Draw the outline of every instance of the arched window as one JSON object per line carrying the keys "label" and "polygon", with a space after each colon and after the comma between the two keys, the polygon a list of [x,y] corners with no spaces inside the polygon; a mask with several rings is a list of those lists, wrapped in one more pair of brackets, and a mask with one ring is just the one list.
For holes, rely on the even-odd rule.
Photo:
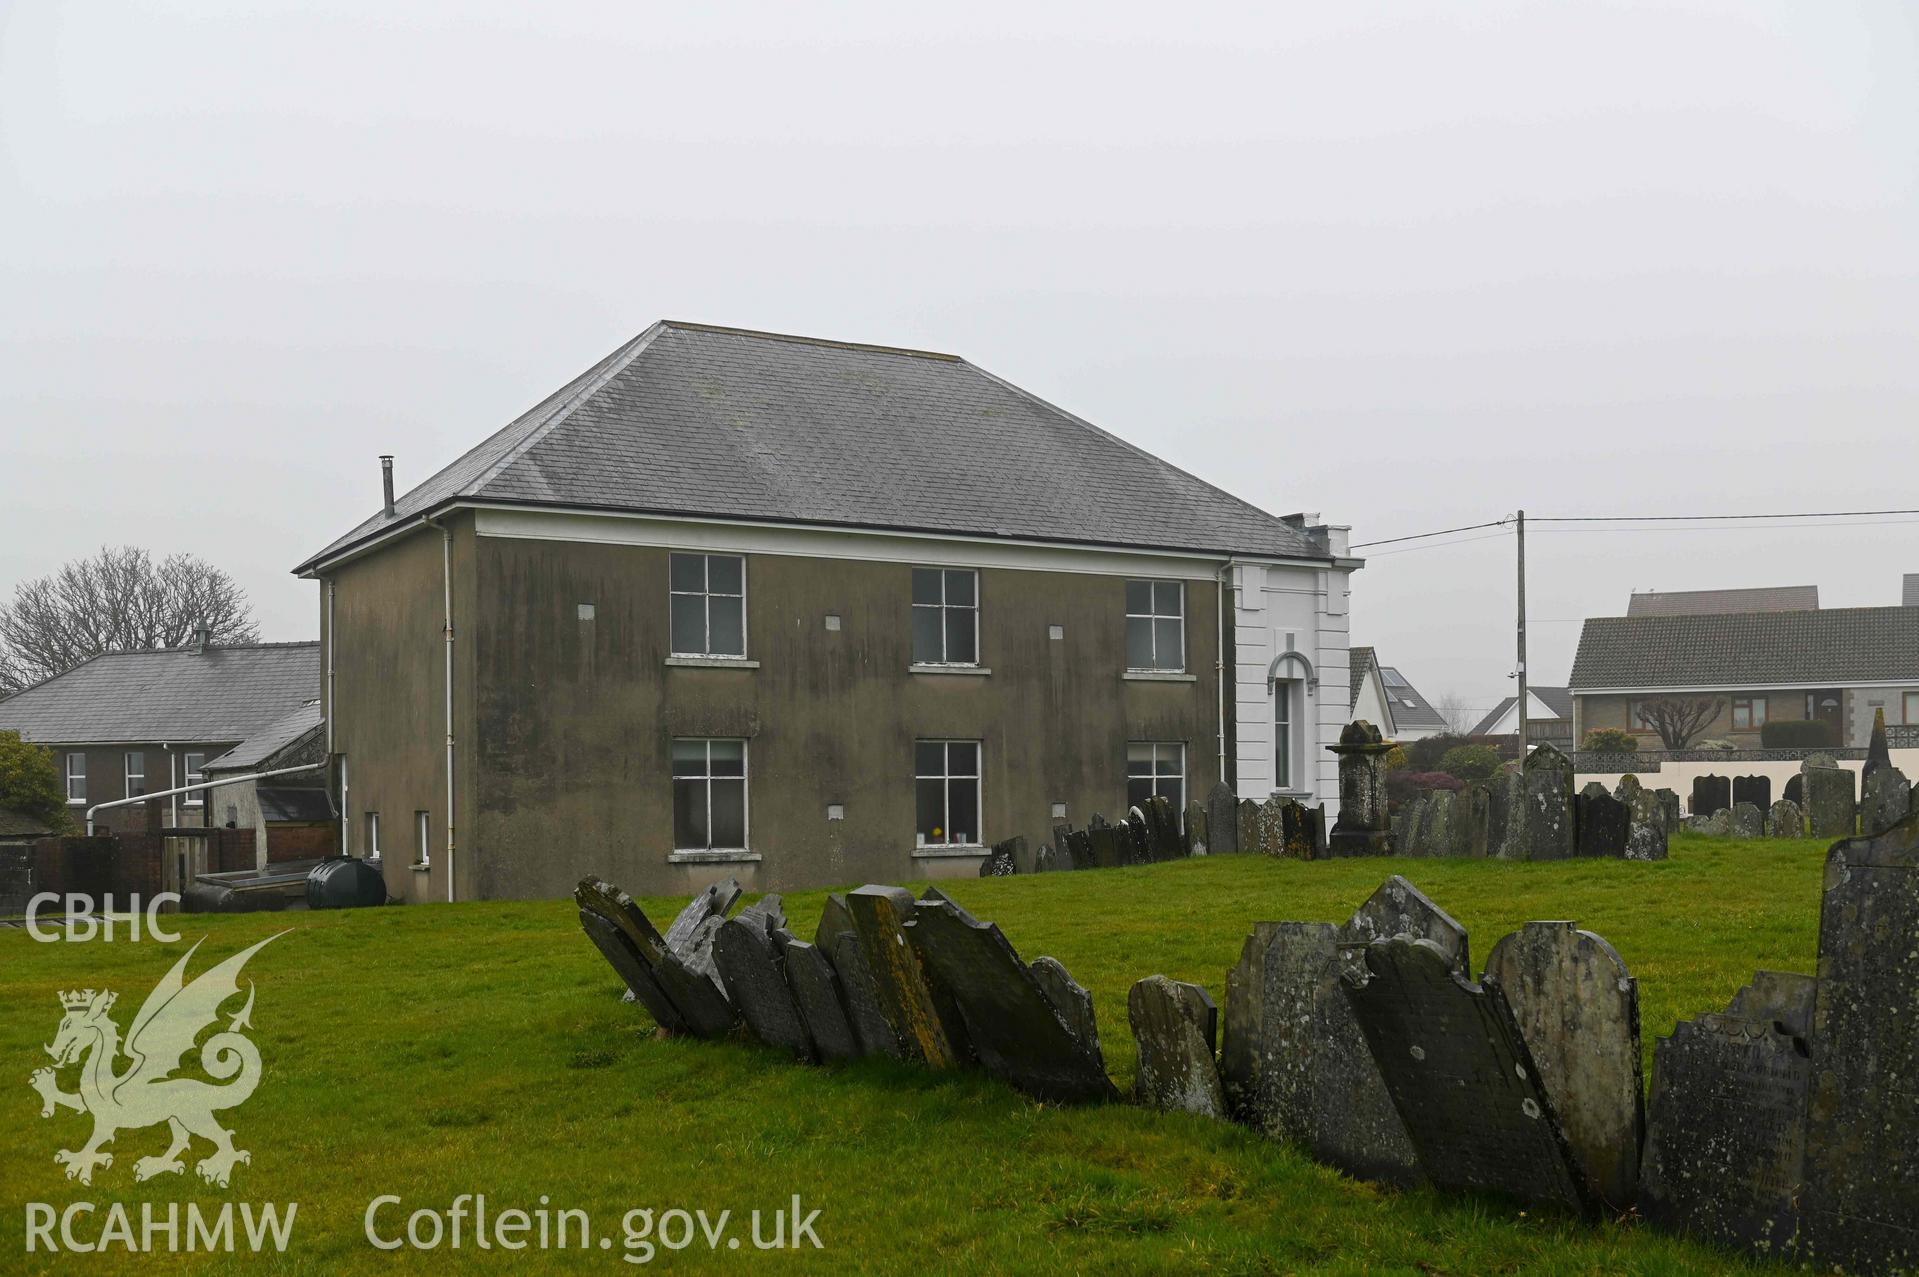
{"label": "arched window", "polygon": [[1318,685],[1317,675],[1310,660],[1298,651],[1288,649],[1275,658],[1268,670],[1268,680],[1273,699],[1274,789],[1297,792],[1306,788],[1302,765],[1306,752],[1307,692]]}

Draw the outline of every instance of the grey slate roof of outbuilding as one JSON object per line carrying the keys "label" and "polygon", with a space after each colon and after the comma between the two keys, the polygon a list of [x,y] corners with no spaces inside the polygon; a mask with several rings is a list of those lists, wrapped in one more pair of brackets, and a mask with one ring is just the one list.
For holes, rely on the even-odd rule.
{"label": "grey slate roof of outbuilding", "polygon": [[1297,525],[1277,518],[953,356],[663,321],[616,350],[528,412],[398,499],[393,519],[375,514],[295,570],[304,572],[340,552],[456,500],[1185,550],[1282,558],[1329,558],[1327,549]]}
{"label": "grey slate roof of outbuilding", "polygon": [[97,657],[0,702],[0,729],[19,730],[28,741],[52,744],[212,743],[242,740],[312,699],[320,684],[319,643],[307,642],[109,654]]}
{"label": "grey slate roof of outbuilding", "polygon": [[0,807],[0,839],[32,839],[46,836],[52,832],[47,825],[37,819],[11,809]]}
{"label": "grey slate roof of outbuilding", "polygon": [[1627,616],[1650,616],[1720,614],[1740,612],[1766,612],[1810,610],[1819,608],[1817,585],[1662,592],[1635,592],[1630,596]]}
{"label": "grey slate roof of outbuilding", "polygon": [[232,749],[205,764],[203,771],[240,771],[256,768],[323,725],[324,720],[320,701],[316,698],[250,734]]}
{"label": "grey slate roof of outbuilding", "polygon": [[1919,607],[1872,607],[1711,615],[1591,618],[1584,625],[1569,681],[1575,691],[1701,687],[1836,686],[1882,682],[1919,684]]}

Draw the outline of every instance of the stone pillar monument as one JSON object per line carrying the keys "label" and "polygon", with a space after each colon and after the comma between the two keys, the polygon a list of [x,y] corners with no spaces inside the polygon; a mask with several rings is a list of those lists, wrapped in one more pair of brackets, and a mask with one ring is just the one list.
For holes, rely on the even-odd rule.
{"label": "stone pillar monument", "polygon": [[1364,720],[1355,720],[1342,731],[1338,744],[1327,748],[1338,756],[1340,799],[1340,812],[1328,839],[1327,854],[1332,857],[1393,855],[1394,841],[1389,827],[1384,758],[1395,747],[1393,742],[1382,740],[1379,729]]}

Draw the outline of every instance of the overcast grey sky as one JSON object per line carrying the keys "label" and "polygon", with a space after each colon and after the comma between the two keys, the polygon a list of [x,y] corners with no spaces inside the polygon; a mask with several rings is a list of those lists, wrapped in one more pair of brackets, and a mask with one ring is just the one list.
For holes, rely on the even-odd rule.
{"label": "overcast grey sky", "polygon": [[[659,316],[953,350],[1276,513],[1315,510],[1369,540],[1504,516],[1919,506],[1919,20],[1911,3],[1354,3],[1244,7],[837,4],[194,4],[6,4],[0,41],[0,592],[110,541],[202,553],[237,574],[273,639],[316,634],[316,589],[287,570],[377,505],[377,453],[391,450],[408,487]],[[1899,573],[1919,569],[1918,523],[1732,531],[1542,532],[1530,541],[1535,682],[1563,681],[1582,615],[1620,613],[1629,590],[1816,582],[1827,605],[1896,603]],[[1429,693],[1490,706],[1511,671],[1512,543],[1504,538],[1375,558],[1356,581],[1354,631]]]}

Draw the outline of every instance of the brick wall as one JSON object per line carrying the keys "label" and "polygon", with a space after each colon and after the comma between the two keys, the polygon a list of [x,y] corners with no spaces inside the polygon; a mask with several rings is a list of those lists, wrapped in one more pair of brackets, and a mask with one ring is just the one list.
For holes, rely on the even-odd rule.
{"label": "brick wall", "polygon": [[268,859],[270,863],[296,860],[323,859],[337,855],[339,843],[338,826],[330,823],[309,825],[275,824],[268,827]]}

